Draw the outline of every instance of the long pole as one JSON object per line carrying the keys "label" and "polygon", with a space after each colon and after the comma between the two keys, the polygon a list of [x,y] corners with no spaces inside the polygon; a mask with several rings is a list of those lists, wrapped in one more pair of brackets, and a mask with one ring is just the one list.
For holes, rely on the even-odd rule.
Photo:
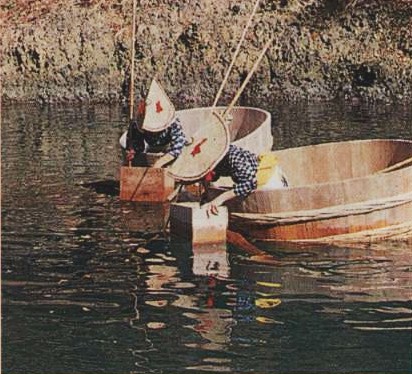
{"label": "long pole", "polygon": [[243,30],[241,37],[234,54],[230,65],[227,71],[216,96],[213,105],[213,107],[215,107],[220,97],[224,87],[227,81],[232,68],[234,64],[243,42],[247,31],[250,26],[253,17],[258,7],[259,1],[261,0],[257,0],[255,4],[252,12],[244,29]]}
{"label": "long pole", "polygon": [[130,82],[129,115],[130,120],[132,120],[134,115],[134,78],[135,46],[136,21],[136,6],[137,0],[133,0],[133,16],[132,25],[131,58],[131,63]]}
{"label": "long pole", "polygon": [[229,105],[225,110],[222,116],[224,119],[226,115],[228,113],[229,113],[242,93],[247,84],[254,73],[259,64],[273,40],[273,38],[271,38],[265,45],[261,53],[250,71],[248,75],[244,81]]}
{"label": "long pole", "polygon": [[392,165],[384,169],[378,171],[378,173],[386,173],[400,168],[404,166],[412,163],[412,157],[411,157]]}

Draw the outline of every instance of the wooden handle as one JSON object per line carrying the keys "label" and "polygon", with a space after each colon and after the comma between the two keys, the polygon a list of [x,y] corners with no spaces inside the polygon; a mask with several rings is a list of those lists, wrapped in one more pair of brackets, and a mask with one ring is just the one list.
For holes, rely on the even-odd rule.
{"label": "wooden handle", "polygon": [[254,6],[252,13],[249,18],[247,23],[242,33],[241,38],[238,44],[234,54],[230,65],[227,71],[219,89],[212,106],[215,107],[220,97],[224,87],[228,79],[228,77],[234,64],[243,42],[247,31],[250,26],[253,17],[257,9],[260,0],[257,0]]}
{"label": "wooden handle", "polygon": [[222,117],[225,119],[227,114],[231,111],[236,102],[242,93],[247,84],[254,73],[259,64],[273,40],[273,38],[271,38],[265,45],[261,53],[252,68],[245,80],[240,87],[232,101],[223,113]]}
{"label": "wooden handle", "polygon": [[170,202],[174,200],[178,195],[181,191],[183,187],[183,184],[177,184],[177,187],[168,195],[167,200],[168,201]]}
{"label": "wooden handle", "polygon": [[386,173],[400,168],[404,166],[412,163],[412,157],[409,158],[402,161],[392,165],[384,169],[378,171],[378,173]]}

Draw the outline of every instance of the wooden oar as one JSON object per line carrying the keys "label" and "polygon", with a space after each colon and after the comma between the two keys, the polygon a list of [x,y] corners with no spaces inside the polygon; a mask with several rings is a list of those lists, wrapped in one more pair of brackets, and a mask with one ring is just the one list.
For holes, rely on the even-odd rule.
{"label": "wooden oar", "polygon": [[273,256],[258,248],[245,238],[244,236],[237,232],[232,231],[228,229],[227,232],[227,242],[235,246],[251,256],[249,260],[253,262],[262,263],[272,265],[283,265],[284,263],[278,260]]}
{"label": "wooden oar", "polygon": [[224,87],[227,82],[230,73],[232,69],[245,37],[247,31],[250,26],[253,17],[256,12],[260,0],[257,0],[255,4],[252,12],[244,29],[243,30],[241,37],[234,54],[230,65],[221,84],[219,89],[212,106],[215,107],[220,97]]}
{"label": "wooden oar", "polygon": [[244,236],[237,232],[227,229],[227,241],[232,244],[240,248],[245,252],[248,254],[253,255],[265,255],[266,253],[258,248],[246,239]]}
{"label": "wooden oar", "polygon": [[265,54],[267,50],[271,44],[273,40],[273,38],[271,38],[265,45],[261,53],[250,71],[248,75],[244,81],[229,105],[225,110],[222,116],[225,120],[226,119],[226,115],[230,112],[242,93],[244,89],[254,73]]}

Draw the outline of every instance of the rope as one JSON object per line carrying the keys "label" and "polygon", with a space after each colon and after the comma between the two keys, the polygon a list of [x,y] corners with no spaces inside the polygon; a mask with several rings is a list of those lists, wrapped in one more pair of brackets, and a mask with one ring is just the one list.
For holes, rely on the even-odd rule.
{"label": "rope", "polygon": [[336,245],[340,244],[347,245],[353,243],[368,243],[385,240],[402,241],[412,240],[412,221],[409,222],[382,228],[361,231],[356,233],[343,234],[339,235],[329,236],[322,238],[293,240],[290,242],[303,243],[317,243],[332,244]]}
{"label": "rope", "polygon": [[337,218],[352,215],[358,215],[386,209],[394,207],[408,203],[412,201],[412,192],[391,197],[373,200],[369,200],[365,202],[339,205],[318,209],[307,210],[277,213],[265,213],[261,214],[251,213],[231,213],[231,218],[233,218],[235,222],[247,222],[259,225],[270,225],[293,224],[333,218]]}
{"label": "rope", "polygon": [[[134,191],[131,196],[129,200],[132,202],[139,188],[147,174],[149,169],[147,167],[146,169],[143,173],[140,180],[137,183]],[[130,168],[130,164],[129,162],[129,166]]]}

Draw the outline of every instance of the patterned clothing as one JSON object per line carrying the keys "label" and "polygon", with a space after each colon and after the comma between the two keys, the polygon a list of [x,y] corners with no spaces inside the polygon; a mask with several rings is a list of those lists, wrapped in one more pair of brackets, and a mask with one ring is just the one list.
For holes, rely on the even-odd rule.
{"label": "patterned clothing", "polygon": [[167,146],[166,152],[176,158],[180,155],[187,140],[182,128],[180,120],[176,118],[169,127],[164,130],[155,133],[147,132],[142,133],[138,131],[134,125],[130,125],[127,135],[126,149],[133,148],[136,152],[136,154],[143,152],[145,149],[145,141],[149,147],[163,147]]}
{"label": "patterned clothing", "polygon": [[231,144],[228,151],[224,157],[215,168],[215,180],[221,176],[230,176],[234,182],[234,192],[237,196],[246,197],[257,188],[257,180],[256,176],[258,167],[258,161],[256,155],[246,150]]}

